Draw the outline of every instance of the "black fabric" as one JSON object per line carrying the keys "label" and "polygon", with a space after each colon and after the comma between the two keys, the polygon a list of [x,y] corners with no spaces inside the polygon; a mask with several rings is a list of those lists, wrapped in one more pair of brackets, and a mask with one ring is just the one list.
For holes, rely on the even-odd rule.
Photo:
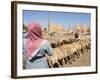
{"label": "black fabric", "polygon": [[29,59],[30,62],[34,62],[34,61],[43,57],[45,57],[45,55],[41,55],[43,56],[37,56],[33,57],[30,61]]}

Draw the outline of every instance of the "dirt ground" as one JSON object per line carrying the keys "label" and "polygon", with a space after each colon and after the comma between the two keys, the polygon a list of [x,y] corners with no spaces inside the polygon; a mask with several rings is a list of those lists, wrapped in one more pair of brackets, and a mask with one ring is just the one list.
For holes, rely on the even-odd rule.
{"label": "dirt ground", "polygon": [[90,53],[91,55],[90,51],[89,49],[89,51],[85,53],[80,55],[80,57],[75,59],[75,62],[72,62],[72,64],[66,63],[68,64],[64,64],[64,67],[77,67],[86,66],[90,66],[91,64],[91,58]]}

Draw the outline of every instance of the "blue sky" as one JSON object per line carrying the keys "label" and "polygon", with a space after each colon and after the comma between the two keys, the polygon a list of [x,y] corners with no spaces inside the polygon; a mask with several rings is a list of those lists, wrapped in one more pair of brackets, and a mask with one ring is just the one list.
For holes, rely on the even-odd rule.
{"label": "blue sky", "polygon": [[31,22],[36,22],[40,23],[43,27],[47,27],[48,25],[48,14],[49,16],[49,23],[61,24],[62,25],[65,27],[71,27],[77,24],[81,24],[82,25],[83,24],[90,25],[91,16],[90,13],[81,13],[67,12],[57,12],[49,11],[51,12],[45,11],[36,11],[28,10],[24,10],[23,12],[23,16],[24,24],[27,25]]}

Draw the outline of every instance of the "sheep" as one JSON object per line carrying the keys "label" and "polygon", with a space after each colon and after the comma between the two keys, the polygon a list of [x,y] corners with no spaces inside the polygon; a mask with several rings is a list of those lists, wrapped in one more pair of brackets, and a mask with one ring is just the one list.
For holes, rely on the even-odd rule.
{"label": "sheep", "polygon": [[[53,48],[53,56],[52,56],[49,58],[54,66],[55,62],[57,66],[58,58],[59,60],[62,59],[63,55],[62,57],[62,51],[61,53],[60,49],[58,49],[58,46],[55,42],[51,44]],[[58,65],[59,66],[60,66],[59,62]]]}
{"label": "sheep", "polygon": [[68,63],[72,64],[72,61],[76,62],[75,61],[75,59],[80,57],[81,54],[79,53],[83,53],[89,49],[90,49],[90,45],[91,45],[89,38],[88,40],[86,39],[82,40],[76,39],[78,40],[74,39],[64,40],[66,39],[62,40],[58,40],[54,42],[51,42],[51,45],[54,50],[53,52],[53,56],[48,57],[48,62],[51,68],[52,67],[59,67],[63,66],[64,62],[65,64]]}
{"label": "sheep", "polygon": [[53,65],[58,62],[57,59],[58,59],[56,54],[57,52],[55,50],[56,46],[55,43],[52,42],[51,45],[53,49],[53,55],[47,58],[50,60],[48,60],[50,65],[48,65],[52,67],[54,66],[51,66],[51,63]]}

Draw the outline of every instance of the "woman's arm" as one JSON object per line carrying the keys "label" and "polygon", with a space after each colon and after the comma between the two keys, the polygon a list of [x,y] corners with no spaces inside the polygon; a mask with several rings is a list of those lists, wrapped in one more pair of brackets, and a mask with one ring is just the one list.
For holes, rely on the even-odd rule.
{"label": "woman's arm", "polygon": [[46,45],[47,48],[46,53],[50,56],[54,55],[53,54],[53,50],[48,42],[47,43],[47,47]]}

